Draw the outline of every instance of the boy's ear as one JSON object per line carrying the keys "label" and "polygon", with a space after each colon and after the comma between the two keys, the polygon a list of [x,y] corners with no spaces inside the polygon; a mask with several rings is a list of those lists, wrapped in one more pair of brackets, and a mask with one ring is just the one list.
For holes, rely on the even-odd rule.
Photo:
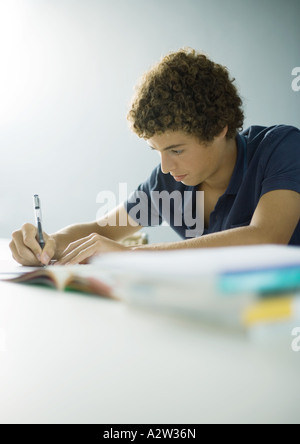
{"label": "boy's ear", "polygon": [[219,134],[218,136],[222,138],[223,137],[225,137],[228,131],[228,126],[227,124]]}

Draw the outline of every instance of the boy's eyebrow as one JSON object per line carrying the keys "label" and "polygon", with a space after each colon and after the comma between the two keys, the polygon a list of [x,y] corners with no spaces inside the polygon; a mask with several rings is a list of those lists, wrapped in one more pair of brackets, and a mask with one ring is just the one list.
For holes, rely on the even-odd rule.
{"label": "boy's eyebrow", "polygon": [[[163,151],[166,151],[172,149],[180,147],[186,145],[184,144],[174,144],[172,145],[171,145],[167,147],[163,148],[162,152]],[[152,150],[156,150],[156,149],[149,145],[149,146]]]}

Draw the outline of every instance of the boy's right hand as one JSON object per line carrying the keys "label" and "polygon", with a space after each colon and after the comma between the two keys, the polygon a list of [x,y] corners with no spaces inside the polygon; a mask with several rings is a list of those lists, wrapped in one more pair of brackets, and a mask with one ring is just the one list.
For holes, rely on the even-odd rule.
{"label": "boy's right hand", "polygon": [[22,226],[21,230],[14,231],[12,235],[12,240],[9,245],[14,259],[19,263],[23,265],[32,266],[48,265],[54,256],[56,248],[56,243],[53,237],[48,236],[45,232],[44,234],[45,246],[42,251],[37,239],[37,228],[31,224],[27,223]]}

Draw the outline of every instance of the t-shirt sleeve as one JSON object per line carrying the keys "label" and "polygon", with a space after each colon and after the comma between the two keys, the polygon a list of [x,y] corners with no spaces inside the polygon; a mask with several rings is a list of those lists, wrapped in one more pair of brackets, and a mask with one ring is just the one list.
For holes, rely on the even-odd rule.
{"label": "t-shirt sleeve", "polygon": [[136,190],[129,195],[128,199],[124,202],[124,206],[126,210],[130,217],[142,227],[156,226],[162,224],[162,218],[157,209],[152,203],[151,194],[157,187],[158,176],[160,167],[156,167],[153,171],[149,178],[144,182],[140,184]]}
{"label": "t-shirt sleeve", "polygon": [[262,195],[270,191],[282,189],[295,191],[300,193],[300,131],[296,128],[292,128],[288,133],[283,135],[281,130],[274,131],[270,139],[272,140],[265,141],[268,143],[269,155],[265,165],[263,165],[264,171],[264,178],[262,184],[262,188],[261,195]]}

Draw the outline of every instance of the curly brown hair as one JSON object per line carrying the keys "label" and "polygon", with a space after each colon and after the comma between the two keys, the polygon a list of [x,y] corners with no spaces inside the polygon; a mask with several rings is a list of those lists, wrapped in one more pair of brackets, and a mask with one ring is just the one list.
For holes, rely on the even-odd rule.
{"label": "curly brown hair", "polygon": [[148,139],[154,135],[159,135],[169,130],[178,131],[180,130],[197,137],[200,141],[209,142],[216,136],[228,125],[228,131],[226,135],[228,139],[233,138],[242,127],[244,117],[242,107],[242,101],[238,94],[237,89],[233,84],[235,79],[230,79],[227,68],[210,60],[206,55],[189,48],[183,48],[176,52],[172,52],[163,57],[160,62],[144,74],[136,89],[127,118],[133,131],[140,137]]}

